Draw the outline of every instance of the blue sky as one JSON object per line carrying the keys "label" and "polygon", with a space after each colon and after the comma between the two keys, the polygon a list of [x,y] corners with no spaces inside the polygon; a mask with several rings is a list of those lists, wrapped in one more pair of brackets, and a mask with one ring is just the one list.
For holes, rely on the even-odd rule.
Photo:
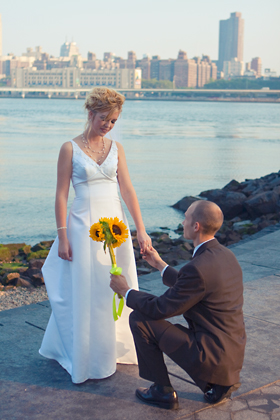
{"label": "blue sky", "polygon": [[179,49],[185,50],[190,58],[196,55],[208,54],[213,59],[218,59],[218,46],[219,20],[229,18],[231,12],[240,11],[245,21],[244,61],[247,62],[257,56],[261,57],[264,68],[273,68],[280,74],[280,0],[274,0],[174,0],[170,1],[160,0],[143,0],[139,2],[130,0],[50,0],[43,2],[36,0],[7,0],[0,3],[0,11],[2,18],[2,42],[3,54],[12,53],[19,55],[29,47],[42,46],[44,51],[55,56],[59,55],[60,47],[66,39],[76,41],[82,55],[86,57],[88,51],[96,52],[98,58],[102,58],[105,51],[110,51],[126,59],[128,50],[134,50],[138,58],[142,58],[143,54],[159,55],[163,58],[176,58]]}

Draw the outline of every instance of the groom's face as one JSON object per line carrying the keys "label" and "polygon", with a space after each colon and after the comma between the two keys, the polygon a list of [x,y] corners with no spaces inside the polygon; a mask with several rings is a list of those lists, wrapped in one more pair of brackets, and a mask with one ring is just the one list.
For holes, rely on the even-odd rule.
{"label": "groom's face", "polygon": [[193,240],[194,238],[194,226],[193,221],[192,214],[194,210],[192,206],[192,204],[187,210],[185,213],[185,218],[182,224],[183,224],[184,229],[184,233],[183,235],[185,239],[189,239]]}

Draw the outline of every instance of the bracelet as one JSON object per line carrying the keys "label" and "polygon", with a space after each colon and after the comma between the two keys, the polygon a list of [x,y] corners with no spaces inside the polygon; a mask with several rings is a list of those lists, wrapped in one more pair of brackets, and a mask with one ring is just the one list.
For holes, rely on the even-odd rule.
{"label": "bracelet", "polygon": [[63,229],[67,229],[67,227],[61,227],[57,228],[57,231]]}

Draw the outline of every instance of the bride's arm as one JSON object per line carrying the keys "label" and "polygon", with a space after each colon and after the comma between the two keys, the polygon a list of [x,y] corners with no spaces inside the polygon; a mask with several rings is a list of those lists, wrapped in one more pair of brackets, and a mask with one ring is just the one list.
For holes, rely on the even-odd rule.
{"label": "bride's arm", "polygon": [[137,237],[142,253],[149,247],[151,246],[151,239],[146,232],[141,213],[140,208],[135,190],[130,179],[129,172],[127,166],[124,150],[122,145],[117,142],[118,150],[118,180],[120,188],[121,195],[134,221],[136,227],[137,233]]}
{"label": "bride's arm", "polygon": [[[72,253],[68,239],[67,234],[66,224],[67,214],[67,205],[70,183],[71,176],[72,172],[72,146],[70,142],[62,144],[58,160],[57,169],[57,184],[56,193],[55,210],[56,220],[58,231],[57,229],[59,239],[58,256],[63,259],[71,261],[72,259]],[[64,229],[58,229],[62,227]]]}

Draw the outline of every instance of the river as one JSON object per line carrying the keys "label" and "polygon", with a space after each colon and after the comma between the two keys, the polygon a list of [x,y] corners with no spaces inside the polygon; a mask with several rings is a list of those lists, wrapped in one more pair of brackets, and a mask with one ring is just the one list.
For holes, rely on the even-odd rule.
{"label": "river", "polygon": [[[260,177],[280,169],[280,104],[250,103],[243,103],[139,101],[126,101],[120,121],[121,141],[125,150],[131,178],[139,199],[145,225],[148,231],[157,230],[161,227],[176,228],[184,216],[170,206],[186,195],[197,195],[204,190],[222,187],[233,179],[240,181],[250,178]],[[56,234],[54,207],[57,157],[62,144],[83,131],[86,118],[82,100],[44,99],[19,99],[1,98],[0,103],[0,210],[1,214],[0,235],[0,243],[24,242],[34,244],[42,240],[53,239]],[[134,228],[132,218],[128,215],[130,227]],[[71,187],[69,206],[74,195]]]}

